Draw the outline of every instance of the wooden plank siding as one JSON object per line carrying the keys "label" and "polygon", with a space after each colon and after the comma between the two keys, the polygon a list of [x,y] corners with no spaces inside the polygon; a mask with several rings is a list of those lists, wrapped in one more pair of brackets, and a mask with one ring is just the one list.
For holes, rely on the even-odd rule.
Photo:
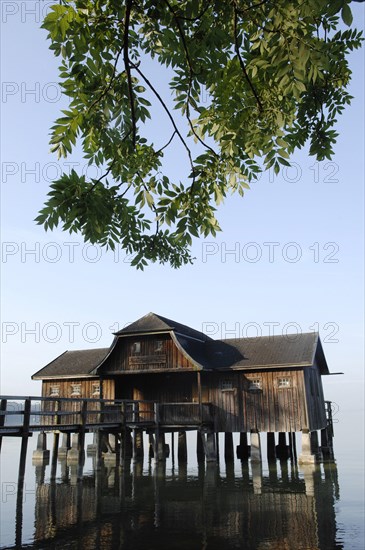
{"label": "wooden plank siding", "polygon": [[327,424],[325,408],[322,382],[319,370],[316,364],[311,367],[306,368],[304,372],[304,378],[308,417],[308,428],[310,431],[325,428]]}
{"label": "wooden plank siding", "polygon": [[[42,384],[42,397],[67,398],[77,397],[78,398],[87,398],[96,399],[102,396],[95,391],[95,385],[102,385],[103,399],[114,399],[114,380],[105,380],[101,383],[100,378],[94,378],[78,378],[65,380],[63,379],[45,380]],[[80,408],[80,403],[73,403],[69,401],[65,401],[58,403],[56,399],[55,401],[42,402],[43,412],[54,412],[57,406],[59,411],[74,413],[63,417],[63,422],[70,424],[77,424],[81,421],[78,412]],[[42,419],[46,425],[52,425],[54,422],[54,417],[50,416],[46,416]],[[100,409],[99,404],[97,402],[88,404],[88,409],[97,411]],[[80,386],[80,394],[74,395],[72,391],[75,385]],[[58,387],[58,396],[51,390]],[[89,415],[87,420],[92,421],[92,417]]]}
{"label": "wooden plank siding", "polygon": [[[195,366],[175,344],[169,335],[163,334],[159,335],[143,336],[137,336],[120,338],[111,354],[106,360],[102,369],[103,374],[130,372],[161,371],[168,370],[195,369]],[[134,346],[137,342],[141,348],[139,352],[134,351]],[[157,341],[162,343],[161,349],[157,349]]]}
{"label": "wooden plank siding", "polygon": [[[237,372],[233,373],[202,373],[203,401],[212,402],[215,419],[215,431],[234,432],[247,432],[254,430],[265,432],[295,432],[307,427],[303,370],[270,371],[250,373]],[[290,387],[284,388],[278,388],[278,378],[290,378]],[[250,383],[254,380],[261,380],[261,388],[255,389],[250,389]],[[233,389],[228,388],[230,381]]]}

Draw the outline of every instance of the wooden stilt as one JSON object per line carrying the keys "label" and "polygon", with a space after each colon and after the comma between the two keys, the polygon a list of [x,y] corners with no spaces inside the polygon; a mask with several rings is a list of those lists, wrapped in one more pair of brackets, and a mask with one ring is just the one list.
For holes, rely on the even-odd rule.
{"label": "wooden stilt", "polygon": [[133,459],[136,460],[143,460],[144,451],[143,444],[143,431],[139,429],[134,429],[133,432]]}
{"label": "wooden stilt", "polygon": [[59,442],[59,433],[55,431],[53,441],[52,457],[51,470],[50,477],[51,479],[55,479],[56,475],[57,465],[58,454]]}
{"label": "wooden stilt", "polygon": [[302,433],[302,452],[298,459],[299,464],[314,464],[315,462],[315,456],[312,452],[310,434],[308,430],[303,430]]}
{"label": "wooden stilt", "polygon": [[66,457],[68,452],[71,447],[71,443],[70,433],[63,433],[62,436],[62,440],[61,445],[58,450],[58,458],[62,458]]}
{"label": "wooden stilt", "polygon": [[276,459],[275,439],[275,433],[273,432],[268,432],[267,435],[267,457],[268,461],[275,461]]}
{"label": "wooden stilt", "polygon": [[186,462],[187,460],[187,446],[186,431],[179,431],[178,434],[178,461],[181,462]]}
{"label": "wooden stilt", "polygon": [[224,456],[226,461],[233,461],[234,457],[233,442],[233,434],[230,432],[226,432],[224,435],[225,443]]}
{"label": "wooden stilt", "polygon": [[246,460],[249,458],[250,454],[250,447],[248,444],[247,433],[245,432],[241,432],[240,435],[240,443],[237,447],[236,451],[237,455],[237,459],[238,458],[242,460]]}
{"label": "wooden stilt", "polygon": [[42,432],[38,434],[37,443],[37,447],[33,452],[32,458],[33,462],[37,461],[35,462],[43,461],[48,463],[49,461],[50,453],[48,449],[47,451],[47,436],[45,432]]}
{"label": "wooden stilt", "polygon": [[216,462],[217,460],[216,438],[214,432],[207,432],[206,436],[205,447],[206,461],[209,462]]}
{"label": "wooden stilt", "polygon": [[261,448],[260,433],[257,431],[251,431],[251,461],[261,462],[262,459],[261,454]]}
{"label": "wooden stilt", "polygon": [[197,432],[197,443],[196,447],[197,457],[198,462],[200,462],[204,461],[205,456],[204,452],[204,448],[201,431],[199,429]]}
{"label": "wooden stilt", "polygon": [[289,454],[289,448],[286,442],[286,433],[284,432],[279,432],[278,437],[278,444],[276,447],[276,456],[279,458],[284,459],[288,458]]}

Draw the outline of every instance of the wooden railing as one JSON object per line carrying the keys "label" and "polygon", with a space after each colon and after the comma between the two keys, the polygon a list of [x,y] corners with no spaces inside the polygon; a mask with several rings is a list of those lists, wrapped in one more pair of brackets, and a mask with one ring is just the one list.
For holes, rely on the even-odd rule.
{"label": "wooden railing", "polygon": [[124,424],[154,424],[156,420],[156,407],[154,401],[92,399],[47,397],[0,396],[0,435],[24,435],[25,426],[29,432],[55,430],[65,431],[83,428],[87,430],[95,428],[110,427],[117,427]]}
{"label": "wooden railing", "polygon": [[33,432],[46,431],[68,431],[91,430],[107,428],[118,428],[123,426],[147,428],[158,424],[162,427],[177,426],[187,427],[198,426],[213,422],[212,407],[210,403],[167,403],[161,404],[154,401],[138,400],[121,400],[74,398],[15,396],[0,396],[0,435],[16,435],[25,436]]}
{"label": "wooden railing", "polygon": [[208,424],[213,422],[212,407],[210,403],[201,403],[203,404],[195,403],[186,402],[182,403],[165,403],[159,405],[159,420],[161,424],[167,426],[171,425],[192,426],[203,424]]}

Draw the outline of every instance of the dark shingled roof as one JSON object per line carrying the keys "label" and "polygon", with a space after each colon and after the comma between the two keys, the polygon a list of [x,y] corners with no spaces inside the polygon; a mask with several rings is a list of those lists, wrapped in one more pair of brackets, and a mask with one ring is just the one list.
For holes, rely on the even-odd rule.
{"label": "dark shingled roof", "polygon": [[153,313],[150,313],[116,333],[116,338],[110,348],[75,351],[67,351],[32,376],[33,379],[55,378],[97,375],[96,369],[103,364],[105,358],[113,353],[115,345],[120,337],[135,334],[149,334],[157,332],[173,332],[178,343],[197,366],[203,369],[234,369],[245,370],[302,367],[313,365],[316,360],[322,374],[329,374],[328,368],[318,333],[310,333],[221,340],[213,340],[202,333],[191,328]]}
{"label": "dark shingled roof", "polygon": [[205,369],[223,369],[227,368],[245,370],[245,369],[290,367],[297,366],[312,366],[316,356],[321,373],[328,374],[328,367],[323,352],[318,333],[313,332],[300,334],[269,336],[237,339],[211,340],[205,343],[194,342],[177,335],[179,343],[195,362]]}
{"label": "dark shingled roof", "polygon": [[104,358],[108,352],[110,348],[99,348],[97,349],[66,351],[32,376],[32,379],[41,379],[61,377],[69,378],[71,376],[87,376],[97,367]]}
{"label": "dark shingled roof", "polygon": [[132,323],[115,334],[117,336],[156,332],[168,332],[172,331],[203,341],[211,340],[211,338],[201,332],[182,324],[151,312],[138,320]]}

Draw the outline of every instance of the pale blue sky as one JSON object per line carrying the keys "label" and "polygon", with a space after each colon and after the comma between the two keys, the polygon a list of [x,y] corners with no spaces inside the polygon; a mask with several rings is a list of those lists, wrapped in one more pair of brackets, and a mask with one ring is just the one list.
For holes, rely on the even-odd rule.
{"label": "pale blue sky", "polygon": [[[40,6],[35,2],[11,2],[1,1],[2,157],[2,250],[1,267],[2,341],[1,394],[39,394],[40,384],[29,380],[32,374],[65,350],[109,346],[112,340],[111,332],[151,311],[177,320],[219,338],[269,333],[270,325],[276,334],[297,329],[305,332],[319,329],[330,370],[345,372],[345,376],[325,380],[326,397],[339,403],[341,410],[356,409],[363,399],[364,349],[363,267],[364,253],[364,51],[352,53],[350,62],[354,73],[351,91],[355,98],[337,125],[340,133],[332,161],[319,164],[304,151],[293,159],[297,166],[275,180],[266,173],[243,198],[229,198],[218,213],[223,232],[217,239],[201,239],[194,242],[195,264],[176,271],[166,266],[151,265],[142,273],[130,267],[123,251],[117,256],[84,245],[80,240],[60,231],[46,233],[32,221],[43,203],[50,180],[57,172],[56,158],[49,153],[49,129],[63,104],[53,83],[57,81],[57,62],[48,49],[45,31],[39,30],[40,14],[26,11]],[[178,149],[169,158],[171,173],[184,174],[184,157]],[[352,7],[358,29],[364,27],[364,6],[353,3]],[[149,131],[157,133],[165,121],[159,120]],[[83,159],[76,153],[71,159],[83,166]],[[36,254],[26,254],[32,248]]]}

